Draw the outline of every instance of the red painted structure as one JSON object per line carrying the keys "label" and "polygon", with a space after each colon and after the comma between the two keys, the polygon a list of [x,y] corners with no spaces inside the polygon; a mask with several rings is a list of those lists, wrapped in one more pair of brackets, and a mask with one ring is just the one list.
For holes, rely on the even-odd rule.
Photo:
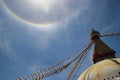
{"label": "red painted structure", "polygon": [[115,58],[115,51],[113,50],[100,39],[100,33],[98,31],[94,31],[94,29],[91,33],[91,40],[95,41],[94,42],[94,48],[93,61],[95,63],[105,59],[114,58]]}

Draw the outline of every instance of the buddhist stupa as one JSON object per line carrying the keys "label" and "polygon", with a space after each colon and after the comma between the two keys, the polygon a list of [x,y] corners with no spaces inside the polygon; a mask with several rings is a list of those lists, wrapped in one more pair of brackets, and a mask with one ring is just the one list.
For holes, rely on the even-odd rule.
{"label": "buddhist stupa", "polygon": [[100,33],[97,31],[93,30],[91,33],[91,40],[94,41],[94,52],[93,57],[92,59],[94,64],[91,66],[86,70],[82,73],[78,79],[79,80],[120,80],[120,58],[116,58],[115,53],[116,52],[112,49],[100,39]]}

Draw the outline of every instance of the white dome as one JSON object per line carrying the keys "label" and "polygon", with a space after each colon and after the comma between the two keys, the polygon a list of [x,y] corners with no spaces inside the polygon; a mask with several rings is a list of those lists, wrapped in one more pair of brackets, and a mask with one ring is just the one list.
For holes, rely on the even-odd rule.
{"label": "white dome", "polygon": [[89,68],[83,73],[81,75],[78,79],[79,80],[120,80],[120,58],[115,58],[113,59],[107,59],[99,62],[93,65]]}

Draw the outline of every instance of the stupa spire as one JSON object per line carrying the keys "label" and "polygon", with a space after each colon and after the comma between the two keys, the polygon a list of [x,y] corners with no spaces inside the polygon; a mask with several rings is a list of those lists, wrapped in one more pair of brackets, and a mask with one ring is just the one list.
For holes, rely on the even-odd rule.
{"label": "stupa spire", "polygon": [[94,42],[94,48],[93,61],[95,63],[105,59],[114,58],[115,58],[115,51],[112,49],[100,39],[100,33],[99,32],[94,30],[95,29],[92,29],[91,36],[91,40],[95,41]]}

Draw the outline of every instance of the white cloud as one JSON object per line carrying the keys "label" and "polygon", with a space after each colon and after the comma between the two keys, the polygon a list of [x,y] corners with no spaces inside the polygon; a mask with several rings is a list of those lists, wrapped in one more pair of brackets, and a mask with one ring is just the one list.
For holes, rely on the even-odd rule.
{"label": "white cloud", "polygon": [[1,39],[0,40],[0,45],[1,43],[0,48],[2,52],[2,54],[6,55],[10,60],[15,61],[16,57],[17,57],[13,50],[12,51],[11,45],[9,41],[3,38]]}
{"label": "white cloud", "polygon": [[[17,64],[21,63],[23,61],[21,60],[20,62],[20,60],[17,53],[16,54],[13,48],[12,47],[12,43],[11,42],[12,38],[11,40],[9,33],[8,35],[9,31],[8,33],[5,27],[0,27],[0,47],[1,53],[0,54],[2,54],[9,58],[9,59]],[[2,24],[2,26],[3,26],[3,25]]]}

